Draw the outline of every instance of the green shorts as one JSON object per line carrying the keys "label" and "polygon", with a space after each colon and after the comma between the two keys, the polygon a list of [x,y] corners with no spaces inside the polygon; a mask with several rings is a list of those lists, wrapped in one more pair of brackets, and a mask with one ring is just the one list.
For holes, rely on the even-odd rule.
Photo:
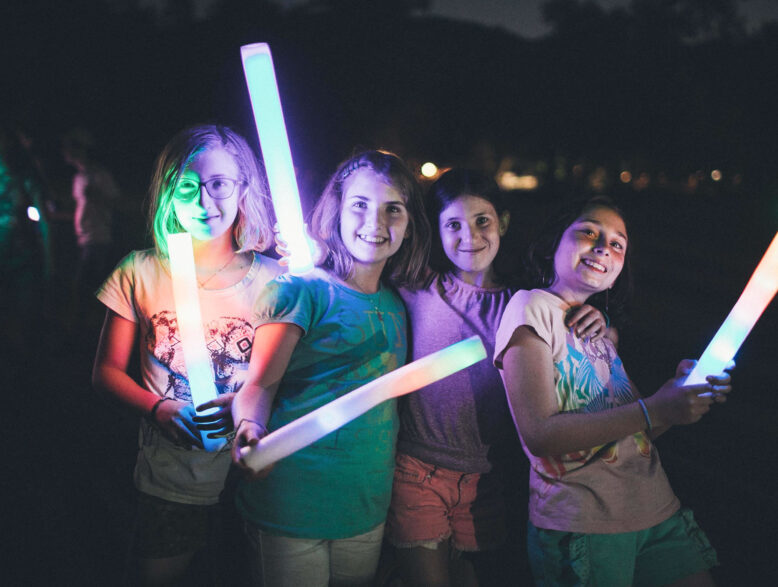
{"label": "green shorts", "polygon": [[628,586],[641,587],[664,585],[708,569],[718,564],[716,553],[704,533],[696,523],[691,510],[681,509],[667,520],[651,528],[634,532],[607,534],[586,534],[540,529],[528,523],[528,548],[531,567],[537,586],[581,586],[592,585],[614,587]]}

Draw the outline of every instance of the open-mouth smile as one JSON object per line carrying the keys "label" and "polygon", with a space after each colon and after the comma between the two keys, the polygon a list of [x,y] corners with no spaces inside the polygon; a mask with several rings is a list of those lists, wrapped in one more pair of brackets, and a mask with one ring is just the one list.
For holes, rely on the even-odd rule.
{"label": "open-mouth smile", "polygon": [[588,259],[582,259],[581,262],[583,264],[588,268],[597,272],[604,273],[608,272],[605,266],[595,261]]}

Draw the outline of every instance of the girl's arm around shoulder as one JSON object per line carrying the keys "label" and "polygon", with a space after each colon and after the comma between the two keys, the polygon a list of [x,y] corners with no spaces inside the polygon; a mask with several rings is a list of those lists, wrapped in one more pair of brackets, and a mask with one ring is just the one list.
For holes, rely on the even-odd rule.
{"label": "girl's arm around shoulder", "polygon": [[234,463],[248,471],[241,459],[240,451],[242,447],[256,445],[267,433],[267,426],[279,384],[288,366],[295,348],[303,334],[302,328],[292,323],[269,323],[257,327],[246,380],[233,402],[232,411],[236,432],[232,455]]}
{"label": "girl's arm around shoulder", "polygon": [[[637,402],[594,413],[564,413],[559,411],[555,387],[552,356],[548,344],[528,326],[520,326],[514,332],[502,358],[507,397],[514,420],[529,451],[539,457],[559,455],[600,446],[646,429],[647,424],[641,405]],[[698,395],[711,389],[710,385],[681,387],[682,379],[677,377],[670,380],[645,402],[652,419],[653,426],[658,429],[675,424],[687,424],[697,421],[708,409],[714,398]],[[722,383],[717,392],[725,394],[728,390],[728,383]]]}

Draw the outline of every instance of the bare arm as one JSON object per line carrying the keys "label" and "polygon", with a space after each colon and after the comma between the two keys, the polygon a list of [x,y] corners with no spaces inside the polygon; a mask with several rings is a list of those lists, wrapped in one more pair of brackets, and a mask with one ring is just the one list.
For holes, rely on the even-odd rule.
{"label": "bare arm", "polygon": [[155,405],[153,420],[160,428],[165,436],[172,441],[183,446],[202,446],[200,436],[191,418],[194,412],[190,404],[172,399],[168,399],[159,403],[161,398],[138,384],[128,375],[127,370],[137,335],[137,324],[122,317],[109,309],[107,312],[96,354],[92,375],[92,382],[95,389],[108,394],[121,403],[128,406],[141,415],[150,416]]}
{"label": "bare arm", "polygon": [[[516,330],[502,359],[508,400],[514,420],[530,452],[537,456],[559,455],[581,450],[587,450],[641,431],[647,427],[642,409],[637,402],[594,413],[560,413],[555,392],[551,351],[547,344],[528,327],[522,326]],[[686,424],[696,422],[707,412],[714,399],[709,397],[698,397],[700,393],[712,390],[710,385],[681,387],[678,379],[671,379],[651,397],[645,400],[654,427],[661,430],[674,424]],[[727,393],[729,389],[728,382],[716,392]]]}
{"label": "bare arm", "polygon": [[260,326],[256,329],[246,382],[236,396],[231,407],[236,430],[236,437],[233,449],[233,461],[242,467],[240,448],[255,444],[267,433],[266,426],[269,420],[273,403],[280,381],[288,366],[293,352],[303,333],[301,328],[293,324],[275,323]]}
{"label": "bare arm", "polygon": [[120,316],[111,310],[107,310],[96,354],[92,375],[92,382],[95,389],[109,394],[122,403],[132,408],[141,415],[147,415],[160,398],[139,385],[128,375],[127,370],[137,335],[137,324]]}

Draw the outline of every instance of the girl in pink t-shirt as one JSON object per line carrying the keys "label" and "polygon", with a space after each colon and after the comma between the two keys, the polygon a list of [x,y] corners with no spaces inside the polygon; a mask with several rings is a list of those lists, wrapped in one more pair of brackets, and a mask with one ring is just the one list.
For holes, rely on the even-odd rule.
{"label": "girl in pink t-shirt", "polygon": [[711,584],[708,568],[716,564],[716,555],[689,511],[681,508],[669,485],[651,440],[674,424],[690,424],[700,419],[714,402],[724,402],[730,389],[729,375],[709,376],[707,384],[684,387],[682,382],[694,361],[681,361],[676,376],[644,400],[629,379],[610,339],[591,341],[575,339],[565,332],[563,324],[565,313],[601,295],[614,307],[621,305],[630,287],[629,237],[622,214],[608,198],[596,198],[568,209],[550,222],[530,251],[530,267],[534,272],[536,289],[519,291],[509,302],[497,332],[494,360],[503,377],[513,418],[531,464],[528,544],[532,569],[538,584],[569,585],[618,585]]}

